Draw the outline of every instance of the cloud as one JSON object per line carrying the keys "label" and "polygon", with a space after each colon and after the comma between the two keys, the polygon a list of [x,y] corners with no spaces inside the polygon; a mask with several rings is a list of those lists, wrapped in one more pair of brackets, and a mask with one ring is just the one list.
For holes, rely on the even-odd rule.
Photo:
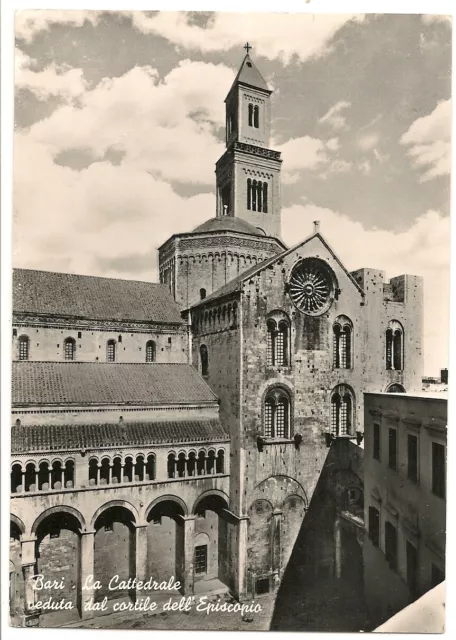
{"label": "cloud", "polygon": [[61,10],[22,10],[15,13],[15,31],[16,37],[30,43],[38,32],[47,31],[52,24],[66,24],[73,27],[82,27],[86,21],[93,25],[97,24],[101,14],[99,11]]}
{"label": "cloud", "polygon": [[431,210],[416,219],[410,228],[400,232],[366,228],[346,215],[308,203],[292,206],[282,210],[282,233],[284,241],[292,246],[312,232],[312,220],[320,220],[322,234],[348,269],[353,270],[363,267],[369,267],[385,270],[388,279],[397,275],[406,274],[419,275],[424,278],[424,339],[425,373],[436,375],[442,367],[447,365],[448,347],[450,231],[450,218]]}
{"label": "cloud", "polygon": [[351,103],[346,101],[339,101],[328,110],[326,114],[317,121],[322,124],[327,124],[335,130],[339,130],[348,128],[346,124],[346,118],[340,113],[345,109],[351,106]]}
{"label": "cloud", "polygon": [[181,12],[162,12],[151,14],[144,12],[130,12],[133,26],[142,33],[158,35],[183,48],[204,52],[221,51],[236,47],[242,47],[247,40],[251,40],[253,33],[255,39],[252,43],[254,47],[253,53],[268,59],[280,58],[285,64],[290,62],[293,56],[297,56],[301,61],[324,54],[330,50],[332,37],[350,20],[361,22],[365,19],[363,15],[350,14],[340,15],[334,14],[320,15],[316,14],[258,13],[254,12],[241,14],[225,12],[215,13],[207,24],[202,25],[190,20],[188,14]]}
{"label": "cloud", "polygon": [[281,145],[274,147],[282,153],[283,165],[282,179],[285,184],[291,184],[297,182],[300,178],[303,171],[310,170],[314,170],[323,164],[327,162],[326,149],[325,143],[321,140],[307,136],[291,139]]}
{"label": "cloud", "polygon": [[420,175],[420,182],[424,182],[450,173],[451,165],[451,100],[440,101],[432,113],[414,121],[406,133],[400,139],[401,144],[409,146],[407,153],[412,159],[415,167],[425,172]]}
{"label": "cloud", "polygon": [[338,138],[331,138],[326,142],[326,146],[329,150],[333,151],[337,151],[340,147],[340,143]]}
{"label": "cloud", "polygon": [[326,141],[308,136],[291,139],[281,145],[273,145],[276,149],[282,153],[283,163],[282,180],[284,184],[292,184],[297,182],[305,171],[314,171],[318,169],[325,169],[324,173],[320,174],[320,177],[327,177],[328,173],[333,172],[341,172],[347,170],[350,164],[342,160],[332,160],[333,153],[339,149],[340,145],[337,138],[332,138]]}
{"label": "cloud", "polygon": [[235,75],[226,66],[186,60],[170,71],[165,78],[160,79],[156,70],[150,67],[134,67],[119,78],[104,78],[94,89],[79,96],[77,105],[65,105],[55,110],[49,117],[34,124],[28,134],[31,140],[48,148],[54,158],[66,151],[83,150],[95,159],[102,159],[110,149],[122,157],[122,164],[134,166],[166,180],[212,185],[214,164],[224,149],[216,133],[224,123],[224,96]]}
{"label": "cloud", "polygon": [[44,101],[52,97],[59,97],[65,101],[69,101],[82,95],[87,90],[87,84],[84,78],[82,69],[72,68],[65,66],[58,66],[54,63],[39,72],[32,70],[36,64],[36,61],[16,47],[15,54],[15,85],[16,89],[27,89],[33,93],[38,99]]}
{"label": "cloud", "polygon": [[360,172],[365,176],[370,174],[371,172],[371,164],[369,160],[365,159],[357,164],[357,167]]}
{"label": "cloud", "polygon": [[188,231],[214,214],[215,200],[213,194],[203,193],[187,198],[178,195],[168,183],[132,165],[113,165],[107,162],[97,162],[80,171],[56,164],[46,146],[31,140],[24,132],[16,136],[14,160],[14,263],[18,266],[99,275],[156,279],[156,248],[175,232]]}
{"label": "cloud", "polygon": [[368,151],[377,145],[380,138],[379,133],[370,133],[360,136],[357,141],[357,144],[360,149],[364,151]]}

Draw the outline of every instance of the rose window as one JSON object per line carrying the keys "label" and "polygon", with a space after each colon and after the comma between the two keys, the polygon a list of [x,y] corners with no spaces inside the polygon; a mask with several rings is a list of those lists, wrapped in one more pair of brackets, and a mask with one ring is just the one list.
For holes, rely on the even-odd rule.
{"label": "rose window", "polygon": [[321,260],[314,258],[309,258],[301,261],[293,268],[290,278],[289,285],[289,294],[292,301],[297,308],[302,312],[309,315],[319,315],[325,312],[330,306],[333,300],[334,282],[334,277],[331,270],[327,264]]}

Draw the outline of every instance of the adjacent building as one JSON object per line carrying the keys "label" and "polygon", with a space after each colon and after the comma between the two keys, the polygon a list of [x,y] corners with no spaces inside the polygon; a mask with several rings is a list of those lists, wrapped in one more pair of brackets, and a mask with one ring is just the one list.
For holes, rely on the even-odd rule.
{"label": "adjacent building", "polygon": [[365,518],[367,535],[364,545],[364,569],[365,599],[375,626],[381,624],[408,604],[444,580],[445,567],[446,480],[447,400],[441,395],[415,394],[365,393],[364,470]]}

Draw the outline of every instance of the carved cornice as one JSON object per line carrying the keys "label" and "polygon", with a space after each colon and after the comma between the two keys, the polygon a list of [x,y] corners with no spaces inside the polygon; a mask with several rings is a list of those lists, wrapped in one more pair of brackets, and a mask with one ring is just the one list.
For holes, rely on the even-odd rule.
{"label": "carved cornice", "polygon": [[[222,249],[223,245],[230,247],[250,248],[257,250],[270,251],[274,254],[274,249],[282,250],[274,240],[261,236],[243,236],[236,232],[223,231],[223,232],[216,232],[212,235],[200,237],[196,234],[190,238],[183,238],[179,239],[178,248],[178,252],[190,249],[200,254],[200,249],[216,247],[221,254],[228,252]],[[224,233],[222,238],[221,233]]]}
{"label": "carved cornice", "polygon": [[96,331],[100,330],[105,331],[120,331],[145,333],[167,333],[177,334],[186,332],[186,327],[176,324],[159,324],[152,322],[122,321],[112,320],[99,320],[64,317],[57,317],[41,315],[30,315],[13,313],[13,325],[17,325],[23,327],[30,326],[46,328],[70,328]]}
{"label": "carved cornice", "polygon": [[239,151],[266,158],[272,159],[281,162],[281,153],[273,150],[244,143],[243,142],[235,141],[233,144],[233,148],[235,151]]}

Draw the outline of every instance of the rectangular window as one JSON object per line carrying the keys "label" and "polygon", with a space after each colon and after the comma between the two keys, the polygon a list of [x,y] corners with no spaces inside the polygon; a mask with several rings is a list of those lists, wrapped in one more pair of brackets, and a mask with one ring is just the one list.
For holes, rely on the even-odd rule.
{"label": "rectangular window", "polygon": [[201,545],[195,547],[195,574],[203,574],[207,573],[207,545]]}
{"label": "rectangular window", "polygon": [[389,428],[389,468],[396,470],[397,468],[397,431],[393,428]]}
{"label": "rectangular window", "polygon": [[267,366],[273,366],[273,336],[272,332],[268,329],[267,338]]}
{"label": "rectangular window", "polygon": [[339,427],[339,404],[340,403],[335,400],[332,401],[331,416],[331,431],[333,436],[337,436],[338,435]]}
{"label": "rectangular window", "polygon": [[395,527],[389,522],[385,522],[385,555],[388,562],[392,570],[397,570],[397,531]]}
{"label": "rectangular window", "polygon": [[407,539],[406,544],[406,561],[407,583],[409,587],[411,596],[415,597],[417,593],[417,585],[418,563],[418,553],[416,547],[411,543]]}
{"label": "rectangular window", "polygon": [[431,588],[436,586],[445,580],[445,573],[443,569],[443,571],[438,567],[434,564],[432,562],[431,569]]}
{"label": "rectangular window", "polygon": [[380,514],[379,510],[372,506],[369,506],[369,536],[374,546],[379,547],[380,529]]}
{"label": "rectangular window", "polygon": [[118,342],[121,343],[122,343],[122,335],[119,335],[118,338]]}
{"label": "rectangular window", "polygon": [[168,337],[168,344],[171,345],[172,341],[171,337]]}
{"label": "rectangular window", "polygon": [[418,437],[412,434],[408,434],[407,442],[408,458],[407,456],[408,464],[408,479],[414,483],[418,483]]}
{"label": "rectangular window", "polygon": [[446,489],[445,484],[445,446],[434,442],[432,444],[432,492],[436,495],[442,498],[445,498]]}
{"label": "rectangular window", "polygon": [[15,328],[13,328],[13,337],[17,337],[17,329]]}
{"label": "rectangular window", "polygon": [[81,339],[82,337],[82,332],[79,331],[78,334],[78,339]]}
{"label": "rectangular window", "polygon": [[279,331],[276,336],[276,365],[279,366],[284,366],[284,335],[282,331]]}
{"label": "rectangular window", "polygon": [[373,458],[380,461],[380,424],[374,422],[373,427]]}
{"label": "rectangular window", "polygon": [[280,438],[285,438],[285,405],[280,401],[276,408],[276,430],[275,437]]}

